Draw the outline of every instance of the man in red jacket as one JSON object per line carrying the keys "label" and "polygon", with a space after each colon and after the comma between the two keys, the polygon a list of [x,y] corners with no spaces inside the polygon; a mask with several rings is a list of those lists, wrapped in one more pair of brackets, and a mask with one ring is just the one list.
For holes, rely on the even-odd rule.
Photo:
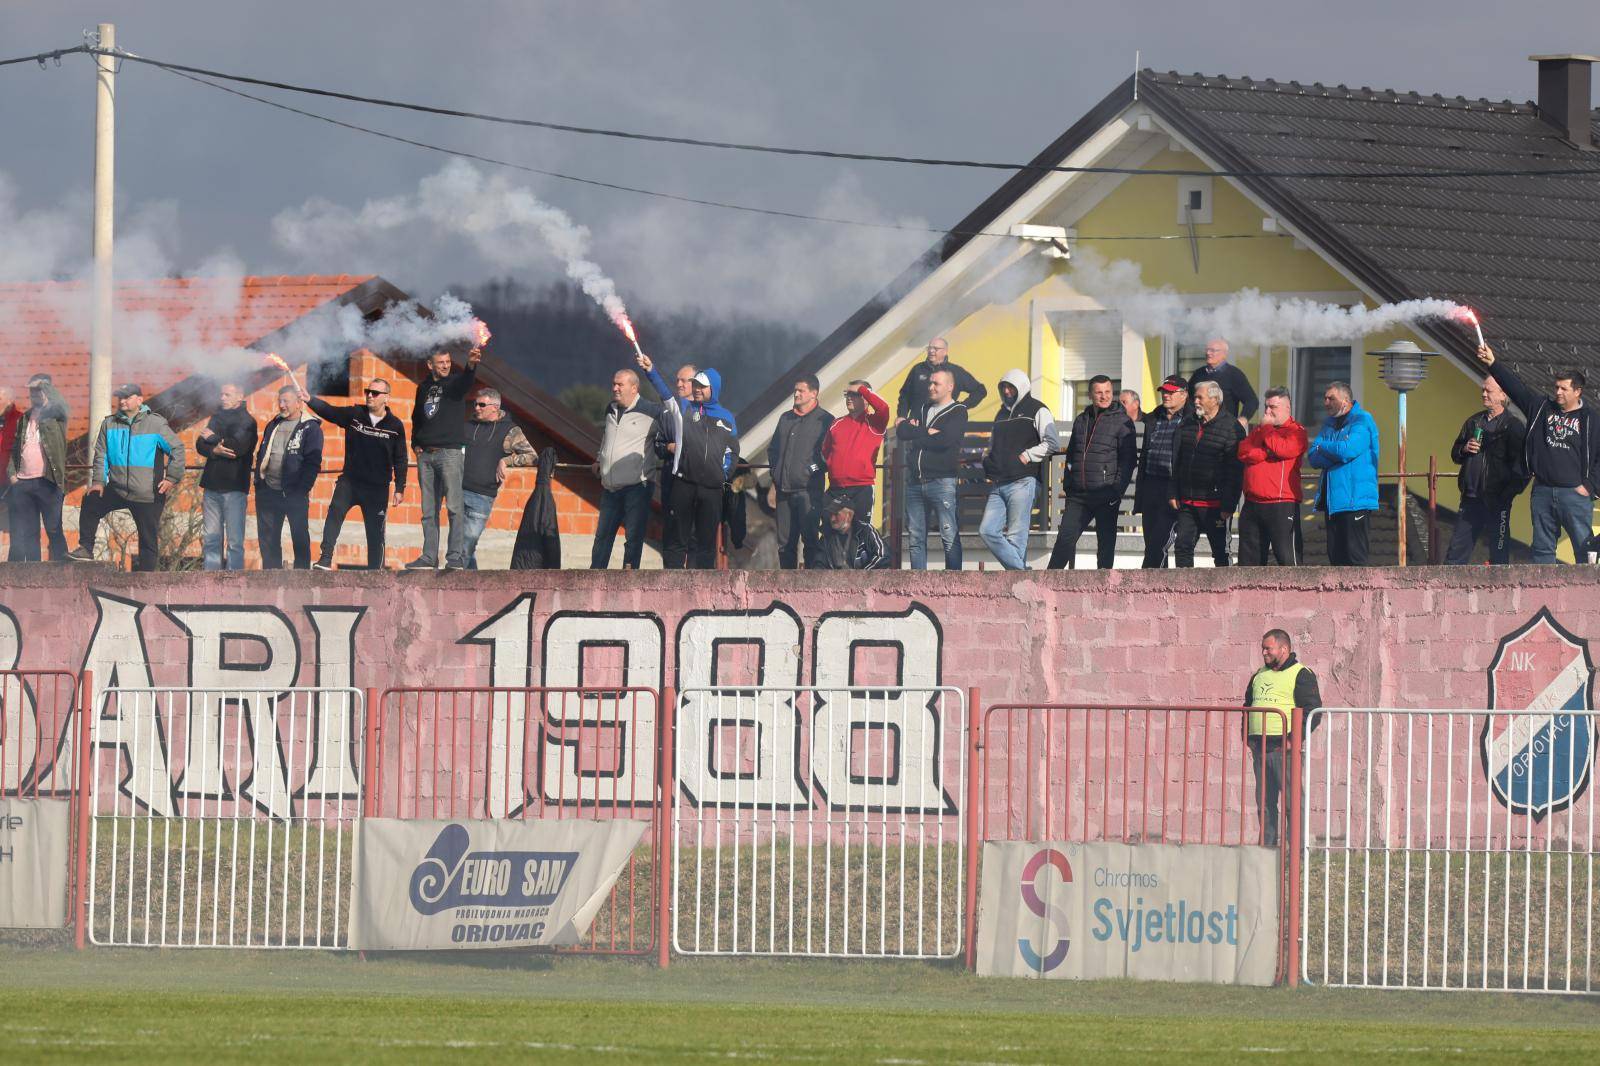
{"label": "man in red jacket", "polygon": [[1298,565],[1298,522],[1302,497],[1301,464],[1309,448],[1306,430],[1292,418],[1290,394],[1282,387],[1267,390],[1261,423],[1239,444],[1237,454],[1244,467],[1243,486],[1245,501],[1239,516],[1239,565],[1265,566],[1269,546],[1278,565]]}
{"label": "man in red jacket", "polygon": [[873,512],[874,488],[877,478],[876,456],[884,440],[891,411],[886,401],[874,393],[866,380],[855,380],[850,382],[844,395],[847,411],[846,417],[836,419],[829,428],[822,442],[822,454],[828,471],[830,496],[848,495],[854,514],[870,524]]}

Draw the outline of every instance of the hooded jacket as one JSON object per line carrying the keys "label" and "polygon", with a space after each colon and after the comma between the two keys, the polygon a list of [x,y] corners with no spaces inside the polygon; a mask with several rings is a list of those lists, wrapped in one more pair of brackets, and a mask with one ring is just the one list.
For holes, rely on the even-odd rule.
{"label": "hooded jacket", "polygon": [[96,438],[91,466],[91,486],[108,486],[130,502],[150,503],[157,499],[156,488],[162,479],[175,482],[182,477],[185,467],[186,447],[163,417],[144,404],[131,417],[117,412],[103,420]]}
{"label": "hooded jacket", "polygon": [[388,488],[392,479],[394,493],[404,493],[409,459],[406,449],[406,433],[404,425],[391,409],[374,425],[364,402],[337,406],[312,396],[306,404],[318,417],[344,430],[344,457],[342,477],[362,486]]}
{"label": "hooded jacket", "polygon": [[1247,501],[1259,504],[1302,502],[1301,464],[1308,449],[1308,434],[1300,424],[1291,419],[1282,425],[1257,425],[1237,447],[1237,457],[1244,464],[1243,483],[1244,496]]}
{"label": "hooded jacket", "polygon": [[907,447],[907,472],[911,481],[919,484],[935,480],[960,478],[961,449],[964,444],[969,415],[966,406],[953,400],[944,405],[934,414],[932,402],[926,402],[914,412],[917,424],[905,423],[899,432]]}
{"label": "hooded jacket", "polygon": [[703,403],[677,398],[668,407],[668,416],[673,425],[673,438],[677,446],[673,455],[674,476],[705,487],[721,487],[731,478],[739,446],[735,417],[719,402],[721,382],[720,373],[711,367],[699,371],[710,383],[711,400]]}
{"label": "hooded jacket", "polygon": [[1133,423],[1120,403],[1114,402],[1103,410],[1091,403],[1075,418],[1066,451],[1066,465],[1063,483],[1066,494],[1099,493],[1114,489],[1119,497],[1133,476],[1137,460],[1137,440]]}
{"label": "hooded jacket", "polygon": [[66,485],[66,427],[68,419],[68,407],[61,394],[52,383],[46,382],[40,386],[46,403],[25,413],[24,421],[19,425],[18,438],[9,463],[10,475],[13,481],[20,469],[22,448],[27,434],[37,432],[45,463],[45,477],[63,490]]}
{"label": "hooded jacket", "polygon": [[[1046,405],[1031,394],[1031,382],[1025,373],[1015,368],[1003,375],[1002,384],[1011,386],[1016,391],[1016,399],[1008,405],[1001,390],[1002,404],[993,424],[989,449],[983,460],[985,474],[998,486],[1029,477],[1042,480],[1050,457],[1059,449],[1055,420]],[[1022,453],[1028,454],[1030,462],[1022,463]]]}
{"label": "hooded jacket", "polygon": [[268,423],[261,433],[254,466],[255,489],[258,495],[264,488],[271,491],[263,479],[263,470],[270,452],[272,439],[279,426],[283,426],[290,435],[286,444],[279,474],[283,493],[290,496],[309,496],[320,470],[324,441],[320,420],[308,409],[304,409],[298,418],[292,420],[280,415]]}
{"label": "hooded jacket", "polygon": [[869,389],[864,387],[858,391],[864,406],[861,417],[847,414],[834,420],[823,440],[822,455],[827,466],[830,488],[869,486],[877,484],[877,454],[885,438],[890,412],[887,402]]}
{"label": "hooded jacket", "polygon": [[1331,514],[1376,510],[1378,506],[1377,466],[1379,453],[1379,438],[1375,420],[1353,400],[1350,410],[1341,416],[1327,418],[1308,452],[1309,465],[1324,471],[1316,499],[1316,509]]}
{"label": "hooded jacket", "polygon": [[1600,495],[1600,421],[1593,406],[1586,401],[1571,413],[1562,411],[1554,402],[1531,389],[1500,361],[1496,361],[1489,373],[1529,419],[1524,446],[1525,463],[1533,478],[1541,484],[1565,488],[1585,486],[1592,498]]}

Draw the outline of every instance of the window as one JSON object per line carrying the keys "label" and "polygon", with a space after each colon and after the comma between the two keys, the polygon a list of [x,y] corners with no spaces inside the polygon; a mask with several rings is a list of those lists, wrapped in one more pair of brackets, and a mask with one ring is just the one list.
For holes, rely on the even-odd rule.
{"label": "window", "polygon": [[1056,323],[1061,346],[1063,393],[1059,416],[1068,422],[1090,402],[1089,380],[1103,374],[1112,379],[1113,387],[1119,390],[1122,365],[1122,322],[1119,313],[1108,311],[1086,311],[1065,313]]}
{"label": "window", "polygon": [[1189,380],[1198,369],[1205,364],[1205,344],[1184,344],[1180,343],[1174,346],[1174,368],[1173,372],[1183,377],[1185,381]]}
{"label": "window", "polygon": [[1349,346],[1331,347],[1307,347],[1295,349],[1291,387],[1295,418],[1314,436],[1324,419],[1323,396],[1328,386],[1335,381],[1351,382],[1352,376],[1352,352]]}

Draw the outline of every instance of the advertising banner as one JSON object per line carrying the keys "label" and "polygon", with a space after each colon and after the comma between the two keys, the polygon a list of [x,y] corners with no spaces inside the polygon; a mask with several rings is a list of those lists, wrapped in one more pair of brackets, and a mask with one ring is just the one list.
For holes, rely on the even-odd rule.
{"label": "advertising banner", "polygon": [[68,867],[70,814],[67,800],[0,800],[0,928],[63,928],[66,918],[66,890]]}
{"label": "advertising banner", "polygon": [[359,826],[350,947],[375,950],[431,950],[573,945],[584,935],[630,855],[650,826],[644,820],[423,820],[367,819]]}
{"label": "advertising banner", "polygon": [[1276,850],[1257,847],[1099,843],[987,842],[983,846],[977,971],[982,975],[1088,979],[1109,978],[1271,985],[1275,977],[1279,942],[1278,857]]}

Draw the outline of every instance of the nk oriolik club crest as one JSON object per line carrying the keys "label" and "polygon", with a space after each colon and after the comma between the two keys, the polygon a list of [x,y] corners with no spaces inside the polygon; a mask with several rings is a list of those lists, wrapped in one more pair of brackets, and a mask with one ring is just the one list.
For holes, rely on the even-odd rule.
{"label": "nk oriolik club crest", "polygon": [[[1488,784],[1499,801],[1516,814],[1530,815],[1536,820],[1572,805],[1589,784],[1595,749],[1593,706],[1594,669],[1586,641],[1573,635],[1556,622],[1548,609],[1541,609],[1531,620],[1501,640],[1489,669],[1489,713],[1481,737],[1481,753]],[[1524,710],[1538,713],[1526,715],[1492,713]]]}

